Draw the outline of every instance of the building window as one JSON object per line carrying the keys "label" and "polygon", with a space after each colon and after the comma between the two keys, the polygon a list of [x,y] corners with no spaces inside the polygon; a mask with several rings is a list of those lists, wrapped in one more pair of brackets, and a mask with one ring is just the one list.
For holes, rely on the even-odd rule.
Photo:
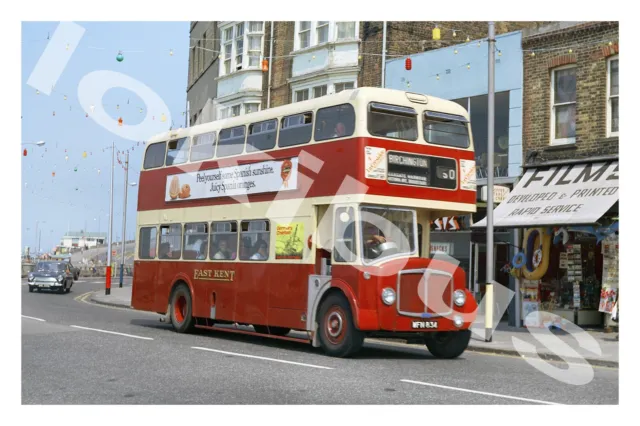
{"label": "building window", "polygon": [[336,24],[337,30],[337,40],[351,39],[355,37],[355,22],[339,22]]}
{"label": "building window", "polygon": [[[224,75],[247,68],[259,68],[262,55],[262,40],[264,25],[261,21],[238,22],[222,30],[222,45],[224,62],[221,69],[221,74]],[[244,59],[246,55],[248,59]],[[243,62],[247,60],[247,63]]]}
{"label": "building window", "polygon": [[231,117],[236,117],[240,115],[241,111],[241,105],[235,105],[231,107]]}
{"label": "building window", "polygon": [[557,68],[552,71],[552,78],[551,97],[552,101],[551,140],[551,144],[562,144],[575,143],[576,123],[576,66]]}
{"label": "building window", "polygon": [[619,132],[619,73],[619,61],[617,56],[609,59],[608,62],[608,132],[609,136],[617,136]]}
{"label": "building window", "polygon": [[236,33],[235,37],[236,43],[236,56],[235,69],[238,70],[242,69],[243,62],[244,42],[244,23],[236,24]]}
{"label": "building window", "polygon": [[309,99],[309,90],[307,89],[302,89],[304,90],[299,90],[295,92],[295,102],[299,102],[304,101]]}
{"label": "building window", "polygon": [[259,21],[251,21],[249,24],[249,31],[253,33],[254,32],[262,32],[263,30],[263,22]]}
{"label": "building window", "polygon": [[313,98],[316,98],[321,97],[327,95],[327,85],[321,85],[323,86],[318,86],[313,88]]}
{"label": "building window", "polygon": [[249,62],[248,67],[260,67],[261,49],[261,45],[262,35],[252,35],[248,37],[248,50]]}
{"label": "building window", "polygon": [[329,21],[318,21],[316,26],[317,38],[317,42],[318,44],[322,43],[326,43],[328,41],[329,31]]}
{"label": "building window", "polygon": [[354,82],[347,82],[343,83],[337,83],[334,85],[335,89],[335,93],[338,93],[344,90],[349,90],[354,89]]}
{"label": "building window", "polygon": [[246,103],[244,104],[245,112],[243,113],[248,114],[258,112],[260,104],[256,103]]}
{"label": "building window", "polygon": [[310,46],[310,35],[311,21],[300,21],[299,36],[300,49],[306,48]]}

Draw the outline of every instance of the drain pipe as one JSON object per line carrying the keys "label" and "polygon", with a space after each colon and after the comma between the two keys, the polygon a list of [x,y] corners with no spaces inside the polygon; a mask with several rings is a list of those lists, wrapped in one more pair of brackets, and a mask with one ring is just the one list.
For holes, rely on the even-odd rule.
{"label": "drain pipe", "polygon": [[383,20],[383,41],[382,52],[381,83],[381,87],[384,88],[385,86],[385,76],[386,54],[386,42],[387,22]]}
{"label": "drain pipe", "polygon": [[271,76],[273,64],[272,65],[273,51],[273,47],[274,25],[274,21],[271,21],[270,38],[270,50],[269,59],[268,82],[267,105],[267,109],[270,108],[271,88]]}

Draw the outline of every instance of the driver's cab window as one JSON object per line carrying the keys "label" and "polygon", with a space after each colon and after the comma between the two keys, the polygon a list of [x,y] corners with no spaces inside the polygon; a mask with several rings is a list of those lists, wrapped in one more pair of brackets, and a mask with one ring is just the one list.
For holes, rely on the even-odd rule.
{"label": "driver's cab window", "polygon": [[335,210],[334,224],[335,222],[334,247],[333,251],[335,262],[353,262],[356,260],[355,227],[355,211],[353,207],[340,207]]}

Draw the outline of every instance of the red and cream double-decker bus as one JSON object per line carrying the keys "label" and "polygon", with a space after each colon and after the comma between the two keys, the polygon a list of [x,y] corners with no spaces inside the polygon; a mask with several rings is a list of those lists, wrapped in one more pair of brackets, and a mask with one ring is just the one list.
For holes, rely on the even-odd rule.
{"label": "red and cream double-decker bus", "polygon": [[422,338],[435,357],[457,358],[468,346],[476,302],[465,287],[465,271],[449,262],[429,258],[429,222],[436,217],[475,212],[476,193],[474,153],[468,114],[459,104],[428,96],[380,88],[362,88],[165,133],[147,141],[138,197],[136,255],[131,305],[136,309],[164,314],[178,333],[201,327],[310,342],[332,356],[347,356],[359,350],[365,337]]}

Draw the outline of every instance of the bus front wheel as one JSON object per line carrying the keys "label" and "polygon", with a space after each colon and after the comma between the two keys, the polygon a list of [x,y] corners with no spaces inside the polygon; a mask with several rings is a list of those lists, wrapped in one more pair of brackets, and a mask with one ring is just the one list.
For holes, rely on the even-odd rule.
{"label": "bus front wheel", "polygon": [[170,312],[171,321],[174,328],[177,332],[182,333],[188,332],[193,328],[194,322],[192,315],[192,304],[191,295],[188,286],[185,284],[179,284],[174,290],[171,297]]}
{"label": "bus front wheel", "polygon": [[332,293],[321,304],[318,313],[317,320],[319,329],[317,331],[320,344],[326,354],[335,357],[347,357],[352,355],[360,350],[364,341],[364,333],[359,330],[355,327],[351,310],[349,303],[343,295],[336,293]]}
{"label": "bus front wheel", "polygon": [[449,359],[456,358],[462,354],[467,348],[470,340],[471,330],[459,330],[461,331],[443,332],[438,332],[430,334],[425,337],[425,342],[427,347],[431,354],[437,358]]}

